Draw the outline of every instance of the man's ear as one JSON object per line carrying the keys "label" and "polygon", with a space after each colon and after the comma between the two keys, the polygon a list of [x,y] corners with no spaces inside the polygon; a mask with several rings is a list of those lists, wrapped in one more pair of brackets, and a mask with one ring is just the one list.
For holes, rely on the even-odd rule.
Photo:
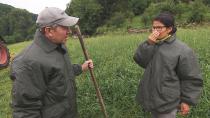
{"label": "man's ear", "polygon": [[50,27],[45,27],[45,29],[44,29],[46,33],[49,33],[50,31]]}
{"label": "man's ear", "polygon": [[51,27],[46,27],[44,28],[45,34],[48,38],[50,38],[54,35],[52,35],[52,32],[50,28]]}

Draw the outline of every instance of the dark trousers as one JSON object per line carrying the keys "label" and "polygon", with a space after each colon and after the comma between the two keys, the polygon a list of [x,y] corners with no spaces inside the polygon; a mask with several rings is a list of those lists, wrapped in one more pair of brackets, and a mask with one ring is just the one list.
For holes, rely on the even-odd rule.
{"label": "dark trousers", "polygon": [[155,112],[151,112],[152,116],[152,118],[176,118],[177,109],[172,110],[171,112],[167,113],[161,113]]}

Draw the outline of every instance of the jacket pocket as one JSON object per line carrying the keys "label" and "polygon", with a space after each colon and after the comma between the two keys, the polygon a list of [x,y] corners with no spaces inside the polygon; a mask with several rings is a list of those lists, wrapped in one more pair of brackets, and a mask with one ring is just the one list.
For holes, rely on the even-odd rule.
{"label": "jacket pocket", "polygon": [[64,74],[61,72],[57,72],[52,75],[54,76],[51,76],[50,80],[47,86],[48,86],[48,90],[47,93],[51,94],[52,97],[55,97],[55,100],[61,98],[65,96],[66,86],[65,77],[64,79]]}
{"label": "jacket pocket", "polygon": [[163,85],[163,95],[166,101],[171,102],[169,101],[173,101],[179,99],[180,95],[180,91],[179,88],[175,87],[174,88],[170,87],[164,87]]}

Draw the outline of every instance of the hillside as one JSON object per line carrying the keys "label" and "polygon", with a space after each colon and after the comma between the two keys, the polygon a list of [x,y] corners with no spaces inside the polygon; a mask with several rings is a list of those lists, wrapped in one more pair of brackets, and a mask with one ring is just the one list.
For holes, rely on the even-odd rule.
{"label": "hillside", "polygon": [[2,17],[8,13],[13,9],[16,9],[10,5],[0,3],[0,17]]}
{"label": "hillside", "polygon": [[35,22],[37,15],[29,12],[28,11],[24,9],[20,9],[13,7],[12,6],[0,3],[0,35],[5,39],[7,43],[11,43],[20,42],[25,40],[29,40],[32,39],[33,33],[35,30]]}

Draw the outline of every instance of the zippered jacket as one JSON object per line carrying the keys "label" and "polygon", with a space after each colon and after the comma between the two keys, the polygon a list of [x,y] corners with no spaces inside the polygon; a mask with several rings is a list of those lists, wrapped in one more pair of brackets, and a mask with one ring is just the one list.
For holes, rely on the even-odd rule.
{"label": "zippered jacket", "polygon": [[24,50],[17,56],[15,58],[11,66],[11,78],[13,81],[12,98],[13,118],[73,118],[77,117],[76,92],[75,80],[75,76],[80,74],[83,71],[80,65],[71,64],[69,56],[65,45],[57,45],[51,42],[43,35],[37,29],[33,43],[29,47]]}
{"label": "zippered jacket", "polygon": [[141,104],[143,108],[148,111],[156,111],[161,113],[168,112],[172,110],[177,108],[181,102],[186,103],[190,105],[196,105],[201,94],[203,84],[202,77],[197,57],[195,55],[192,49],[182,42],[180,40],[176,39],[176,35],[172,35],[169,39],[160,42],[154,45],[150,44],[146,41],[140,44],[134,55],[134,59],[136,63],[140,66],[145,69],[144,73],[139,85],[136,98],[137,102]]}

